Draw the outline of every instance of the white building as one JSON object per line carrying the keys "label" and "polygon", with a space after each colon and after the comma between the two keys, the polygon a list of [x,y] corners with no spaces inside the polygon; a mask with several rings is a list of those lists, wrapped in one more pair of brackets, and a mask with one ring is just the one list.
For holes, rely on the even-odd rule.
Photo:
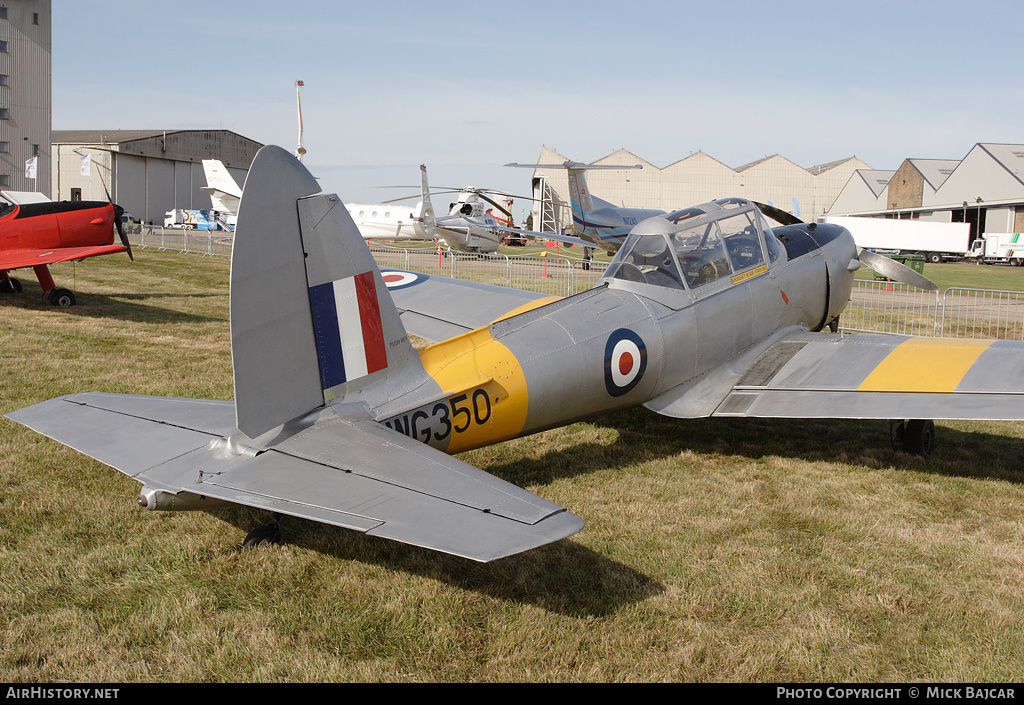
{"label": "white building", "polygon": [[970,222],[972,240],[982,233],[1024,232],[1024,145],[1013,144],[980,143],[975,145],[962,160],[924,159],[906,159],[895,172],[859,170],[850,178],[828,211],[830,215],[848,215],[907,218],[941,222]]}

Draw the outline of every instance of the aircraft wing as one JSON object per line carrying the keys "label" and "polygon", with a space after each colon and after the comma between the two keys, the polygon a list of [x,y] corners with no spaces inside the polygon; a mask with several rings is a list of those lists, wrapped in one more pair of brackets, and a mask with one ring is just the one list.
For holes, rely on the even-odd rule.
{"label": "aircraft wing", "polygon": [[495,226],[502,231],[515,233],[536,239],[556,241],[569,245],[591,248],[597,248],[600,246],[592,242],[588,241],[578,237],[544,232],[525,230],[513,228],[501,225]]}
{"label": "aircraft wing", "polygon": [[670,416],[693,416],[698,409],[703,415],[802,418],[1024,420],[1024,342],[855,334],[798,333],[784,336],[740,364],[719,368],[714,380],[705,380],[702,389],[680,387],[646,404],[654,410]]}
{"label": "aircraft wing", "polygon": [[407,332],[434,342],[442,341],[487,325],[499,319],[554,301],[557,297],[499,286],[399,270],[381,268],[382,276],[391,294]]}
{"label": "aircraft wing", "polygon": [[109,465],[152,488],[189,493],[309,519],[481,561],[494,560],[563,538],[583,529],[583,521],[565,509],[373,421],[362,407],[332,407],[315,423],[280,442],[268,441],[258,454],[229,452],[223,436],[235,433],[233,402],[89,393],[59,397],[6,415],[14,420]]}
{"label": "aircraft wing", "polygon": [[111,245],[56,248],[31,250],[27,249],[6,251],[0,252],[0,270],[8,270],[77,260],[96,256],[124,252],[128,249],[121,244]]}

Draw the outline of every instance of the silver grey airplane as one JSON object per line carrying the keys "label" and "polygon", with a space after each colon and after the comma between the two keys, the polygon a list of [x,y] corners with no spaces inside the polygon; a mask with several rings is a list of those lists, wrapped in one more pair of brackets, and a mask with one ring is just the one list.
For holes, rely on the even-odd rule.
{"label": "silver grey airplane", "polygon": [[[471,466],[451,455],[639,404],[678,419],[702,417],[873,418],[901,420],[893,427],[909,452],[928,453],[934,444],[934,418],[1024,420],[1024,343],[820,333],[841,314],[850,297],[854,273],[864,262],[894,278],[929,283],[901,265],[857,249],[849,232],[839,226],[810,223],[771,228],[757,207],[743,199],[720,200],[645,220],[634,227],[600,282],[589,291],[560,300],[527,292],[378,267],[339,197],[323,194],[305,167],[279,146],[259,151],[243,189],[230,275],[230,327],[235,395],[234,402],[96,393],[68,394],[10,413],[8,417],[115,468],[143,484],[138,502],[147,509],[191,510],[237,503],[318,521],[480,561],[490,561],[567,537],[582,529],[584,521],[564,508]],[[254,542],[279,530],[273,522],[249,535]],[[416,351],[409,333],[437,342]],[[996,385],[990,370],[1002,370]]]}

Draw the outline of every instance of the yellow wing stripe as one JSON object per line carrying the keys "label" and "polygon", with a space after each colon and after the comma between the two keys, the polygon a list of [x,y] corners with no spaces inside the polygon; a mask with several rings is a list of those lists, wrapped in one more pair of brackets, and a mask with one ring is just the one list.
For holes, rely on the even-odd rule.
{"label": "yellow wing stripe", "polygon": [[859,387],[859,391],[908,392],[950,392],[954,391],[973,364],[994,341],[988,340],[960,340],[912,338],[899,345],[871,372]]}

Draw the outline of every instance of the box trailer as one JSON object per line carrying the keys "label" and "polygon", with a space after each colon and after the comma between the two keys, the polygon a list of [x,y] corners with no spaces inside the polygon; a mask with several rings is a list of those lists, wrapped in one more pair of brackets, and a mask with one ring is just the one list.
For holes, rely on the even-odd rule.
{"label": "box trailer", "polygon": [[841,225],[849,230],[858,246],[865,249],[890,251],[903,255],[922,255],[927,261],[935,263],[966,258],[969,250],[970,227],[969,223],[953,223],[850,216],[820,216],[817,222]]}

